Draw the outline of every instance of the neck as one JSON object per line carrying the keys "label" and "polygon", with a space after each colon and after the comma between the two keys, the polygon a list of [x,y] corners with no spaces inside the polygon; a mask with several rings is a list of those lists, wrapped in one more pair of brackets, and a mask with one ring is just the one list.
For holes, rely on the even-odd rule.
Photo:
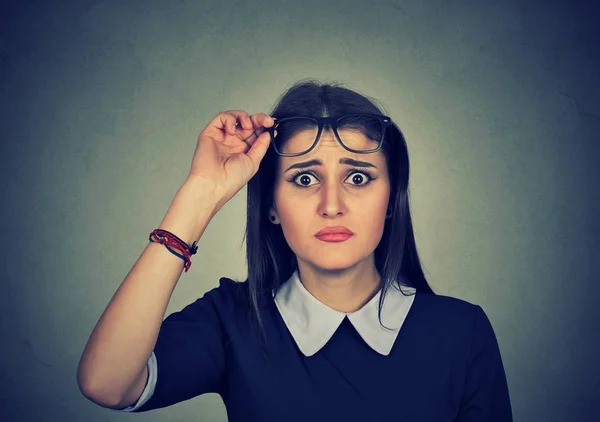
{"label": "neck", "polygon": [[360,309],[377,294],[380,288],[380,276],[374,265],[361,265],[339,270],[324,270],[304,263],[298,260],[298,273],[300,280],[306,289],[317,299],[331,308],[346,313],[351,313]]}

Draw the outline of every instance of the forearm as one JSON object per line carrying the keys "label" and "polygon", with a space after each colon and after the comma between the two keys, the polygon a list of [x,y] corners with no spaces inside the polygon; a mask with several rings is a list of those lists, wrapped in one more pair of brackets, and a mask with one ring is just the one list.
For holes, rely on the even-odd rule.
{"label": "forearm", "polygon": [[[82,393],[92,400],[107,405],[120,401],[140,377],[156,342],[169,300],[182,272],[184,261],[170,252],[164,245],[149,242],[107,306],[95,327],[86,345],[79,364],[77,379]],[[210,220],[221,207],[222,200],[211,184],[199,179],[188,179],[179,189],[159,227],[176,235],[190,245],[201,238]]]}

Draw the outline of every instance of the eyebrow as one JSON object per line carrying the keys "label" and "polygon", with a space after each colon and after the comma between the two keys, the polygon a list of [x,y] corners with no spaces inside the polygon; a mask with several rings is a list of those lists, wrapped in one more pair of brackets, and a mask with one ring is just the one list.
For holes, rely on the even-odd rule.
{"label": "eyebrow", "polygon": [[[356,160],[351,158],[344,158],[339,159],[339,164],[345,164],[354,166],[358,167],[369,168],[378,168],[373,164],[368,162]],[[284,173],[296,168],[304,168],[312,166],[322,166],[322,161],[317,159],[313,159],[308,161],[297,163],[292,165],[285,170]]]}

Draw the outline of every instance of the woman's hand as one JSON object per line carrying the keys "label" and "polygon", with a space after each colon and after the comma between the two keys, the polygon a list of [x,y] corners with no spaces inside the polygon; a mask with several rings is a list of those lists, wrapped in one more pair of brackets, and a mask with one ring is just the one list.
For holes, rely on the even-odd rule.
{"label": "woman's hand", "polygon": [[224,196],[225,201],[230,199],[255,175],[270,143],[270,136],[266,129],[274,124],[273,118],[264,113],[260,113],[250,116],[244,110],[230,110],[218,113],[200,133],[193,158],[189,177],[197,177],[211,181]]}

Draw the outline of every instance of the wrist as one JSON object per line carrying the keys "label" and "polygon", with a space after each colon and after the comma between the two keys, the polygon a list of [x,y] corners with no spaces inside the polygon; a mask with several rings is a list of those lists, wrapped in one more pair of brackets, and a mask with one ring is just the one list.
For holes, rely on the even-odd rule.
{"label": "wrist", "polygon": [[189,245],[198,240],[204,231],[210,220],[218,211],[222,205],[222,198],[217,187],[209,180],[194,177],[186,179],[177,192],[166,214],[158,228],[169,231],[179,237]]}

